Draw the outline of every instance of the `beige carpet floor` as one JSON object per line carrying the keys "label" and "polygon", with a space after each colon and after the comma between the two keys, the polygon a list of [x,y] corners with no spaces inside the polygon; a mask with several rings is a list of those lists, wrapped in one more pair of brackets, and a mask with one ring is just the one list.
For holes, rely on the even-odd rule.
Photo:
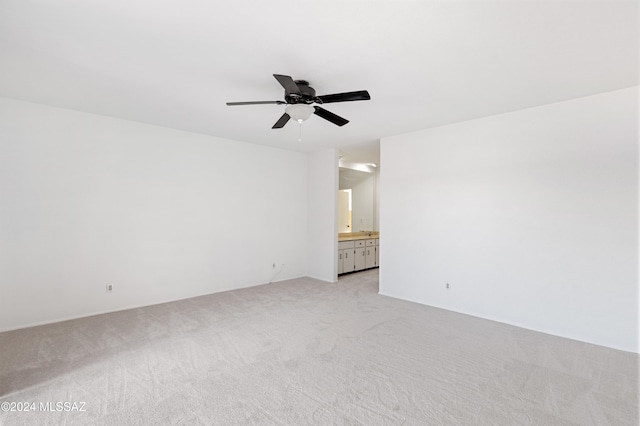
{"label": "beige carpet floor", "polygon": [[543,425],[638,425],[638,355],[574,341],[378,295],[377,269],[342,277],[336,285],[305,278],[0,334],[0,424],[5,425],[138,425],[157,424],[392,425],[487,424],[510,425],[536,424]]}

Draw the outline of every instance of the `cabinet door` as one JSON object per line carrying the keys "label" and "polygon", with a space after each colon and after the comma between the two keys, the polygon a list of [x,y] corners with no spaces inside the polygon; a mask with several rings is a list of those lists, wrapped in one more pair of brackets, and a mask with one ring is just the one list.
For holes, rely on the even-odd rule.
{"label": "cabinet door", "polygon": [[342,274],[343,272],[343,250],[338,250],[338,274]]}
{"label": "cabinet door", "polygon": [[376,266],[376,249],[375,245],[373,246],[368,246],[365,248],[366,252],[365,259],[365,268],[372,268]]}
{"label": "cabinet door", "polygon": [[375,262],[376,266],[379,266],[379,254],[380,248],[381,247],[377,246],[375,248]]}
{"label": "cabinet door", "polygon": [[365,269],[366,263],[366,251],[365,247],[360,247],[362,248],[356,248],[355,251],[354,258],[355,268],[353,268],[357,271],[360,270]]}
{"label": "cabinet door", "polygon": [[352,272],[354,271],[354,249],[346,249],[348,250],[343,250],[343,273]]}

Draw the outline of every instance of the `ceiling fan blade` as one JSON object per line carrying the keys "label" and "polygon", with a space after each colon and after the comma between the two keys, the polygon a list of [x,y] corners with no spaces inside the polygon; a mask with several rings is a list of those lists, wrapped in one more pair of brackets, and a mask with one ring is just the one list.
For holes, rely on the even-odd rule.
{"label": "ceiling fan blade", "polygon": [[315,114],[339,126],[343,126],[349,122],[349,121],[337,115],[318,106],[314,106],[314,114]]}
{"label": "ceiling fan blade", "polygon": [[283,87],[287,93],[292,94],[301,94],[300,90],[294,80],[289,76],[281,75],[277,74],[273,74],[273,75]]}
{"label": "ceiling fan blade", "polygon": [[286,104],[286,102],[282,101],[248,101],[246,102],[227,102],[226,105],[228,106],[249,105],[273,104]]}
{"label": "ceiling fan blade", "polygon": [[284,127],[285,124],[289,121],[290,117],[287,113],[284,113],[277,122],[273,125],[272,129],[275,129]]}
{"label": "ceiling fan blade", "polygon": [[348,92],[342,93],[319,96],[318,98],[324,103],[330,103],[350,101],[370,100],[370,96],[367,90],[362,91]]}

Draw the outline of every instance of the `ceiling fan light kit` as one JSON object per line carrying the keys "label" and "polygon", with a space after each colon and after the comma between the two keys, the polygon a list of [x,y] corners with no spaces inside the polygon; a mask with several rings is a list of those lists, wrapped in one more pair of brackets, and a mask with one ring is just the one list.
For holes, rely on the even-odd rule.
{"label": "ceiling fan light kit", "polygon": [[290,118],[300,123],[307,120],[315,111],[311,105],[305,104],[294,104],[292,105],[288,105],[285,110],[286,114],[288,114]]}
{"label": "ceiling fan light kit", "polygon": [[313,88],[309,86],[308,82],[304,80],[294,80],[289,76],[274,74],[274,78],[278,81],[285,90],[284,97],[285,101],[260,101],[238,102],[227,102],[228,106],[252,105],[267,104],[288,105],[284,113],[273,126],[272,129],[282,128],[291,118],[300,124],[314,114],[338,126],[345,126],[349,121],[319,106],[311,104],[318,104],[365,100],[370,100],[370,95],[366,90],[318,96]]}

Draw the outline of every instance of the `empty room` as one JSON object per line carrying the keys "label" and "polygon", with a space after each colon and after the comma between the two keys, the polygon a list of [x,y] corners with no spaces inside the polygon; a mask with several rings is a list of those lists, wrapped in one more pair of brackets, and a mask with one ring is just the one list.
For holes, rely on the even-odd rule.
{"label": "empty room", "polygon": [[640,3],[636,1],[463,0],[454,2],[401,0],[80,1],[4,0],[0,3],[0,425],[144,425],[148,424],[371,425],[639,425],[639,165]]}

